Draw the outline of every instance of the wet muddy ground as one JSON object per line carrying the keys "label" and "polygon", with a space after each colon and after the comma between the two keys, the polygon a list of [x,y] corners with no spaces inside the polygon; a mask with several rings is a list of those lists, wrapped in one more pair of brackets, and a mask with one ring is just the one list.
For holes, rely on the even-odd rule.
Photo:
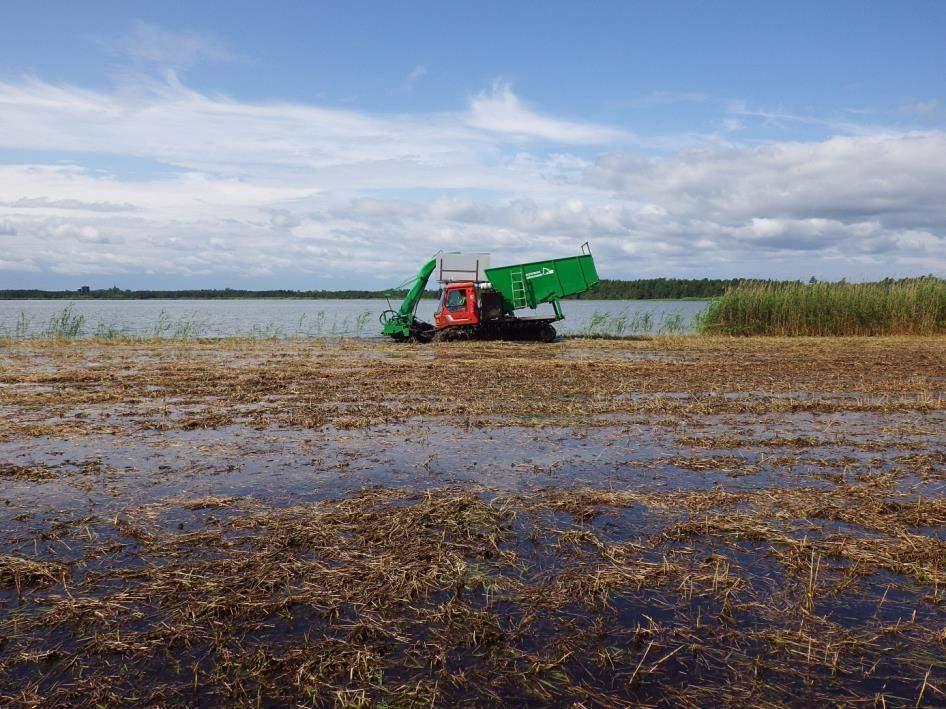
{"label": "wet muddy ground", "polygon": [[571,340],[551,345],[468,343],[418,347],[360,342],[23,343],[0,345],[0,701],[5,704],[451,704],[456,702],[587,705],[944,705],[946,696],[946,338],[778,339],[669,338],[618,342]]}

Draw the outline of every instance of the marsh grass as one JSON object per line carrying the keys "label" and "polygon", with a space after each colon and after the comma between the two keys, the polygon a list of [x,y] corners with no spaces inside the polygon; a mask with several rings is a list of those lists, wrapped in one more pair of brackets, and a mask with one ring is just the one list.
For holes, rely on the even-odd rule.
{"label": "marsh grass", "polygon": [[[547,425],[555,419],[570,425],[578,415],[590,425],[609,425],[616,416],[681,417],[740,414],[936,412],[946,403],[941,384],[946,375],[945,338],[833,338],[735,339],[727,337],[679,337],[630,340],[569,340],[547,347],[503,342],[447,343],[437,350],[394,343],[322,339],[111,342],[105,347],[89,339],[69,348],[68,360],[57,341],[6,343],[0,361],[0,382],[19,382],[22,386],[0,387],[0,403],[17,413],[0,418],[0,438],[48,436],[65,437],[112,429],[116,423],[97,416],[66,417],[50,414],[46,407],[120,406],[135,391],[136,424],[159,430],[209,428],[219,425],[221,414],[236,423],[315,428],[328,424],[343,428],[358,428],[431,416],[454,416],[462,400],[461,416],[472,422],[502,420],[528,426]],[[805,432],[804,437],[774,430],[764,440],[767,451],[815,445],[828,438]],[[704,450],[729,447],[718,433],[693,429],[679,433],[688,446]],[[193,402],[186,416],[165,416],[167,400]],[[524,382],[542,382],[544,396],[520,396]],[[730,392],[757,392],[737,397]]]}
{"label": "marsh grass", "polygon": [[308,339],[328,337],[363,337],[367,332],[367,328],[371,320],[371,311],[365,310],[353,317],[345,316],[339,319],[336,315],[329,324],[325,311],[320,310],[313,314],[303,313],[299,318],[293,331],[288,333],[274,323],[269,323],[263,326],[254,325],[249,332],[250,339]]}
{"label": "marsh grass", "polygon": [[804,336],[925,335],[946,333],[946,280],[930,277],[913,279],[854,284],[844,282],[803,284],[799,283],[762,284],[746,283],[733,288],[712,303],[696,322],[699,332],[740,335]]}
{"label": "marsh grass", "polygon": [[25,312],[21,312],[19,315],[13,330],[13,336],[18,339],[25,338],[30,329],[32,321]]}
{"label": "marsh grass", "polygon": [[598,311],[594,312],[580,335],[587,337],[610,338],[631,337],[650,334],[681,334],[693,329],[693,322],[689,321],[683,314],[678,312],[664,313],[657,316],[648,311],[632,311],[625,310],[616,314]]}

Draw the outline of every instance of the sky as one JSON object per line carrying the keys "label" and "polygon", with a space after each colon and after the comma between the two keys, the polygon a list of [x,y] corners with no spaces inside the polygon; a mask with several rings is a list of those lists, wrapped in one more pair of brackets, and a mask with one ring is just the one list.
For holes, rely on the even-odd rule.
{"label": "sky", "polygon": [[946,272],[946,2],[739,2],[301,2],[80,3],[33,1],[0,6],[0,288],[281,288],[304,289],[381,288],[401,282],[438,250],[489,252],[495,265],[572,254],[589,241],[602,278],[743,277],[862,280]]}

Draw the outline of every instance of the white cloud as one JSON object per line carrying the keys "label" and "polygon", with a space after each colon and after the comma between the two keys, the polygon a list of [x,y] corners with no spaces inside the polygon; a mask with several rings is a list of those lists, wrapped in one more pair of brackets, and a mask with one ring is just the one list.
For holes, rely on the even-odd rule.
{"label": "white cloud", "polygon": [[671,206],[678,215],[747,220],[755,216],[768,217],[863,219],[876,215],[897,226],[931,222],[941,227],[946,223],[946,132],[929,131],[881,134],[861,137],[839,137],[813,142],[776,143],[755,148],[691,151],[666,159],[643,160],[637,156],[622,157],[614,154],[601,158],[587,174],[592,184],[617,191],[644,195]]}
{"label": "white cloud", "polygon": [[[587,172],[588,181],[615,194],[660,205],[665,215],[654,229],[663,241],[695,241],[696,236],[712,239],[717,251],[743,263],[775,263],[774,259],[834,259],[870,273],[902,272],[902,266],[916,269],[920,259],[926,259],[921,272],[946,271],[946,132],[931,131],[834,138],[806,143],[777,143],[755,148],[689,151],[662,160],[612,154],[601,158]],[[872,261],[858,260],[864,254],[872,255]],[[811,261],[813,271],[824,262]]]}
{"label": "white cloud", "polygon": [[270,218],[269,220],[271,225],[276,228],[289,230],[301,224],[300,218],[288,209],[269,209]]}
{"label": "white cloud", "polygon": [[474,97],[471,103],[470,125],[487,131],[566,144],[599,144],[619,142],[629,137],[624,131],[612,127],[590,123],[565,121],[541,115],[531,109],[513,92],[507,83],[495,82],[490,91],[481,93]]}
{"label": "white cloud", "polygon": [[[939,131],[870,133],[806,142],[775,142],[750,147],[691,141],[701,147],[675,151],[663,158],[625,151],[643,141],[612,127],[550,118],[527,106],[502,83],[472,99],[467,110],[429,114],[384,115],[311,105],[247,103],[194,91],[172,76],[167,81],[139,80],[110,91],[91,91],[32,80],[0,84],[0,147],[57,153],[78,163],[0,165],[0,233],[4,250],[0,270],[37,270],[49,273],[195,276],[210,284],[236,284],[245,276],[269,277],[282,285],[318,285],[331,275],[339,285],[382,285],[405,274],[421,256],[443,248],[494,251],[503,260],[571,253],[582,241],[591,240],[604,276],[680,275],[863,276],[946,270],[946,133]],[[122,164],[129,159],[144,161],[133,177],[123,174]],[[599,153],[594,159],[573,152],[575,146],[593,145]]]}

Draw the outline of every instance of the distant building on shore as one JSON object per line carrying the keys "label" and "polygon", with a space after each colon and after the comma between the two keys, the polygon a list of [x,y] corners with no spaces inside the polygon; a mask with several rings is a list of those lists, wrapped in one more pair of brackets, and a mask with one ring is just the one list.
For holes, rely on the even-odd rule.
{"label": "distant building on shore", "polygon": [[78,294],[89,294],[90,292],[90,286],[86,285],[82,285],[78,290]]}

